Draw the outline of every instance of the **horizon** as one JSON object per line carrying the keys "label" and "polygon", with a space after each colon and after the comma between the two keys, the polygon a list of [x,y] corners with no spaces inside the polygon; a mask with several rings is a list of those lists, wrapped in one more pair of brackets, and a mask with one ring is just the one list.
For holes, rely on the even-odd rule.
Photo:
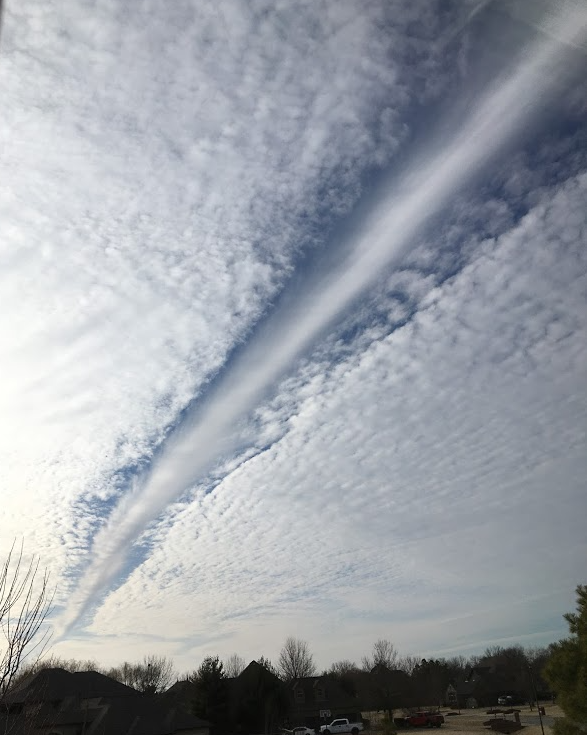
{"label": "horizon", "polygon": [[[173,658],[162,654],[157,655],[146,651],[140,658],[132,661],[118,660],[115,664],[105,665],[96,659],[63,658],[49,652],[34,662],[32,676],[46,669],[60,669],[73,673],[92,671],[120,680],[120,668],[125,665],[136,666],[152,666],[147,661],[153,658],[163,659],[171,668],[171,677],[175,682],[187,680],[195,674],[199,666],[195,666],[188,670],[176,670]],[[512,649],[522,650],[527,660],[532,661],[532,654],[547,652],[551,644],[544,646],[525,646],[513,643],[509,646],[491,646],[478,653],[473,653],[468,656],[461,654],[450,656],[421,656],[411,653],[402,653],[397,650],[391,641],[382,641],[391,644],[393,661],[382,663],[392,671],[403,671],[410,675],[409,669],[416,661],[420,663],[426,661],[452,664],[473,668],[481,662],[512,651]],[[279,655],[271,656],[259,655],[251,659],[244,658],[234,651],[224,658],[210,653],[197,663],[202,664],[206,658],[217,658],[222,665],[224,676],[228,678],[235,678],[253,663],[267,667],[283,681],[288,681],[279,668]],[[379,663],[373,660],[373,650],[365,652],[364,660],[352,661],[343,655],[336,660],[331,661],[328,667],[316,664],[310,643],[297,638],[296,641],[307,646],[314,673],[295,678],[318,678],[329,675],[339,675],[331,669],[337,663],[348,665],[349,671],[359,673],[370,673]],[[229,674],[227,670],[233,657],[238,657],[240,670],[237,674]],[[26,677],[30,675],[25,664],[24,669]],[[371,665],[367,664],[371,657]]]}
{"label": "horizon", "polygon": [[236,0],[163,9],[153,0],[121,10],[113,0],[88,3],[24,0],[4,7],[0,40],[0,140],[0,235],[1,477],[0,559],[16,539],[49,570],[57,592],[51,618],[56,656],[138,661],[144,653],[166,655],[188,671],[207,655],[275,658],[287,635],[307,640],[317,660],[360,659],[377,639],[389,639],[403,655],[449,656],[512,643],[541,646],[566,636],[563,614],[572,608],[575,586],[584,581],[587,444],[587,7],[579,1],[467,0],[414,6],[406,0],[284,5],[267,0],[248,6]]}

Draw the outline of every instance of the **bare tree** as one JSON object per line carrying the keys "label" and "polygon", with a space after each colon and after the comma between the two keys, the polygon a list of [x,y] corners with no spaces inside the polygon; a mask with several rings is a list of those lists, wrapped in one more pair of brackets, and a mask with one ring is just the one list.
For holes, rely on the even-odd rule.
{"label": "bare tree", "polygon": [[176,676],[172,660],[164,656],[151,655],[144,657],[142,662],[134,663],[126,662],[107,671],[107,675],[126,685],[134,688],[143,693],[153,694],[165,691],[174,681]]}
{"label": "bare tree", "polygon": [[364,656],[362,659],[362,668],[366,671],[371,671],[378,666],[384,666],[390,670],[398,667],[399,655],[393,644],[388,639],[379,639],[374,643],[371,656]]}
{"label": "bare tree", "polygon": [[328,675],[336,680],[342,689],[348,696],[353,697],[357,695],[357,674],[360,670],[356,663],[348,659],[344,659],[332,663],[329,670],[325,671],[323,675]]}
{"label": "bare tree", "polygon": [[126,661],[119,665],[106,670],[105,675],[121,683],[134,688],[136,682],[135,669],[136,665]]}
{"label": "bare tree", "polygon": [[232,678],[239,676],[246,667],[246,660],[237,653],[232,653],[226,660],[223,665],[224,671],[227,677]]}
{"label": "bare tree", "polygon": [[417,666],[421,662],[421,657],[416,656],[408,654],[398,657],[395,667],[411,676]]}
{"label": "bare tree", "polygon": [[25,662],[40,658],[50,638],[50,631],[45,621],[52,610],[53,592],[49,587],[49,574],[47,570],[40,571],[40,559],[34,556],[26,563],[23,544],[17,552],[14,543],[4,563],[0,568],[0,626],[4,640],[0,645],[0,697],[4,696]]}
{"label": "bare tree", "polygon": [[307,642],[291,636],[287,638],[280,653],[278,661],[278,669],[281,676],[284,680],[289,681],[298,678],[312,676],[316,673],[316,668],[311,654]]}
{"label": "bare tree", "polygon": [[350,674],[356,673],[359,669],[355,662],[350,660],[344,659],[332,663],[327,673],[334,676],[344,676]]}
{"label": "bare tree", "polygon": [[137,687],[140,691],[153,694],[162,692],[169,688],[176,678],[176,673],[174,668],[173,661],[165,656],[158,656],[152,654],[144,657],[143,662],[137,666],[138,673],[137,680]]}

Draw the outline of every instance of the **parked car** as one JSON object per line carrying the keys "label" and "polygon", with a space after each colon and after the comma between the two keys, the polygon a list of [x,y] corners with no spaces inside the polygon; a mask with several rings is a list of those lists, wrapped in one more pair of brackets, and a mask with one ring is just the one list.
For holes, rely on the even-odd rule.
{"label": "parked car", "polygon": [[358,733],[364,729],[362,722],[352,722],[347,718],[339,718],[333,720],[330,724],[321,726],[320,731],[323,735],[336,735],[340,733],[351,733],[351,735],[358,735]]}
{"label": "parked car", "polygon": [[305,726],[298,726],[293,728],[291,732],[295,735],[315,735],[315,731],[312,729]]}
{"label": "parked car", "polygon": [[498,697],[497,702],[498,706],[506,706],[510,707],[514,705],[521,705],[526,703],[525,698],[520,695],[515,694],[511,695],[502,695]]}
{"label": "parked car", "polygon": [[435,727],[440,728],[445,721],[444,716],[437,712],[420,711],[400,718],[394,718],[394,724],[398,727]]}

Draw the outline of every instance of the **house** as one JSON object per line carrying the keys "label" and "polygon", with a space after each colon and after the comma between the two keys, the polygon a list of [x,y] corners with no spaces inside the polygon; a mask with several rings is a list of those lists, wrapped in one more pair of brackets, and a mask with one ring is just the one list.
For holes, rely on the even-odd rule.
{"label": "house", "polygon": [[[225,693],[222,703],[216,710],[215,715],[210,715],[211,723],[211,732],[217,735],[236,732],[240,735],[255,735],[276,732],[287,717],[287,701],[284,683],[274,673],[258,662],[252,661],[238,676],[224,679]],[[176,683],[160,696],[169,705],[174,705],[189,709],[194,701],[197,690],[196,685],[191,680],[183,680]]]}
{"label": "house", "polygon": [[228,680],[229,719],[235,730],[243,735],[248,735],[252,733],[267,733],[276,732],[287,717],[288,711],[288,705],[285,686],[281,679],[263,665],[255,661],[251,662],[237,677]]}
{"label": "house", "polygon": [[32,732],[41,735],[209,735],[208,723],[193,716],[178,707],[165,707],[153,696],[143,694],[132,688],[94,671],[72,673],[58,668],[43,670],[27,678],[8,693],[0,703],[0,732],[9,732],[13,735]]}
{"label": "house", "polygon": [[409,675],[403,671],[389,668],[383,664],[378,664],[370,671],[356,671],[349,675],[354,687],[362,711],[381,711],[413,706],[417,703],[413,685]]}
{"label": "house", "polygon": [[310,677],[298,678],[286,684],[286,692],[288,707],[287,725],[291,727],[305,725],[309,727],[315,727],[338,717],[347,717],[351,719],[360,719],[361,708],[359,699],[355,690],[345,686],[337,678],[330,675],[323,675]]}
{"label": "house", "polygon": [[470,669],[465,678],[456,683],[457,697],[459,704],[464,707],[483,707],[495,705],[500,696],[511,696],[516,704],[531,700],[532,696],[530,677],[526,666],[520,661],[513,660],[505,656],[498,655],[491,657],[485,657],[475,666]]}
{"label": "house", "polygon": [[450,683],[447,688],[445,694],[445,705],[454,708],[459,706],[459,702],[458,693],[455,683]]}
{"label": "house", "polygon": [[178,706],[188,711],[190,710],[194,697],[195,686],[193,682],[187,679],[177,681],[163,693],[159,695],[159,699],[165,702],[166,706]]}

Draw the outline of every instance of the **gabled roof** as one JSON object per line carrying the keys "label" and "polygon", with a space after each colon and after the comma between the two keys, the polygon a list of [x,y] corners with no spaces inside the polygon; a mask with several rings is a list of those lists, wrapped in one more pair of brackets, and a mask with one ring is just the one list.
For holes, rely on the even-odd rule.
{"label": "gabled roof", "polygon": [[61,699],[67,695],[62,692],[67,692],[71,686],[71,674],[63,669],[59,668],[53,669],[46,669],[30,675],[26,677],[6,694],[2,701],[9,704],[29,701],[46,700],[51,701]]}
{"label": "gabled roof", "polygon": [[[306,704],[324,702],[325,705],[330,705],[336,707],[357,707],[357,701],[356,693],[353,691],[348,691],[337,678],[326,673],[325,675],[299,678],[293,680],[288,684],[288,689],[290,701],[294,701],[295,696],[294,692],[301,689],[304,693],[304,699]],[[315,695],[319,688],[324,688],[324,699],[318,700]]]}
{"label": "gabled roof", "polygon": [[259,674],[265,675],[265,672],[275,679],[281,682],[281,680],[275,673],[265,666],[255,660],[252,660],[239,675],[239,676],[235,678],[245,678],[252,673],[255,672]]}
{"label": "gabled roof", "polygon": [[228,699],[234,705],[243,698],[258,697],[278,697],[285,696],[285,686],[281,679],[274,673],[261,664],[253,660],[248,665],[237,677],[226,680],[227,686]]}
{"label": "gabled roof", "polygon": [[209,723],[188,713],[177,707],[167,708],[152,696],[140,695],[136,697],[122,698],[107,698],[103,701],[107,706],[107,711],[92,730],[92,735],[110,735],[114,733],[121,735],[132,732],[132,735],[172,735],[181,731],[208,727]]}
{"label": "gabled roof", "polygon": [[190,680],[186,679],[177,681],[164,692],[156,696],[162,705],[168,707],[180,707],[186,710],[190,709],[192,701],[194,700],[195,688],[194,684]]}
{"label": "gabled roof", "polygon": [[113,697],[134,695],[139,694],[136,690],[100,673],[93,671],[80,672],[72,673],[60,668],[49,668],[41,671],[26,678],[16,687],[7,693],[3,700],[9,704],[37,701],[55,701],[62,700],[69,696],[77,696],[81,698],[101,697],[106,696]]}
{"label": "gabled roof", "polygon": [[47,669],[26,679],[4,699],[5,704],[16,705],[33,702],[42,703],[41,710],[31,715],[21,715],[17,712],[0,718],[11,726],[9,732],[21,732],[26,724],[30,725],[26,718],[31,716],[42,723],[43,727],[70,724],[91,725],[91,735],[174,735],[183,731],[208,728],[209,723],[188,713],[175,705],[167,706],[164,701],[153,696],[145,695],[108,677],[93,671],[71,673],[61,669]]}
{"label": "gabled roof", "polygon": [[170,697],[174,697],[178,696],[182,697],[190,691],[194,689],[194,684],[188,679],[185,679],[177,681],[164,692],[160,696],[165,698]]}
{"label": "gabled roof", "polygon": [[92,697],[105,696],[112,697],[136,695],[137,690],[114,679],[98,672],[94,671],[81,671],[73,673],[74,683],[77,688],[76,692],[85,697]]}

